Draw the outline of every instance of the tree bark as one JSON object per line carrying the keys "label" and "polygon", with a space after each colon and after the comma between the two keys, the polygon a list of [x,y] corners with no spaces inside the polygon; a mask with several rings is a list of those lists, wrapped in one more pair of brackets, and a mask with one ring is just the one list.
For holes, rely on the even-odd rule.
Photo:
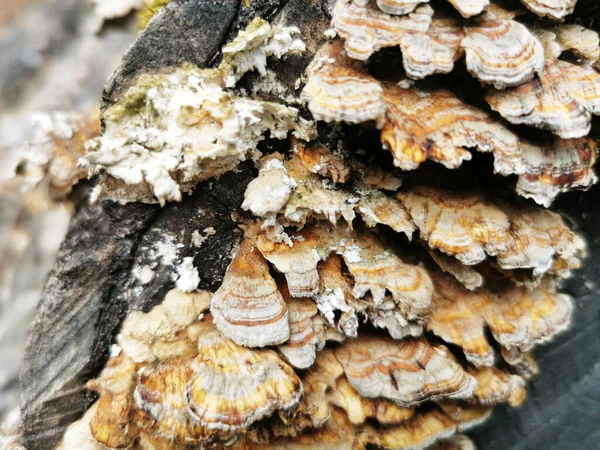
{"label": "tree bark", "polygon": [[[109,349],[125,316],[133,310],[148,310],[162,300],[165,293],[174,287],[173,268],[160,253],[168,246],[176,251],[176,259],[192,256],[201,278],[200,288],[215,289],[219,285],[230,258],[231,251],[241,238],[242,232],[236,226],[231,214],[244,214],[240,209],[245,185],[256,174],[251,164],[245,163],[241,168],[214,181],[203,183],[180,203],[163,207],[135,204],[122,205],[110,203],[84,204],[75,215],[43,293],[31,330],[21,375],[23,435],[24,444],[30,449],[50,450],[57,444],[67,426],[82,415],[95,398],[83,385],[97,375],[107,360]],[[520,409],[500,409],[487,424],[471,433],[481,448],[486,450],[531,449],[597,448],[600,418],[598,381],[600,377],[600,348],[596,344],[600,311],[600,291],[596,281],[600,275],[600,233],[596,225],[600,220],[599,189],[595,188],[589,193],[567,195],[558,205],[588,240],[591,252],[584,269],[564,286],[575,297],[578,307],[573,328],[556,343],[537,352],[542,372],[530,385],[528,402]],[[329,2],[314,0],[262,0],[250,2],[250,7],[242,6],[238,0],[173,0],[151,23],[124,57],[122,65],[108,82],[104,95],[104,108],[113,103],[140,72],[161,70],[187,62],[202,66],[214,65],[219,56],[219,48],[257,15],[271,21],[299,27],[309,49],[305,54],[272,65],[280,80],[291,89],[313,54],[325,39],[323,33],[329,24]],[[579,15],[587,21],[598,12],[594,0],[580,2]],[[153,264],[154,278],[146,284],[139,282],[134,269]],[[254,88],[254,77],[250,74],[241,82],[253,96],[269,99],[269,95]],[[192,233],[213,230],[199,248],[193,244]]]}

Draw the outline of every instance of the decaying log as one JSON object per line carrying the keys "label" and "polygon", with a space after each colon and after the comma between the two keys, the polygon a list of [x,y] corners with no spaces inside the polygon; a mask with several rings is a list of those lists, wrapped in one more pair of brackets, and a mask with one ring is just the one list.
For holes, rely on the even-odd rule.
{"label": "decaying log", "polygon": [[[199,289],[217,290],[221,282],[233,251],[244,235],[236,224],[236,218],[248,213],[241,210],[245,187],[257,174],[251,163],[246,163],[216,180],[204,182],[180,203],[164,206],[102,202],[82,205],[75,216],[43,293],[31,331],[21,376],[22,396],[23,443],[27,448],[45,450],[54,448],[68,426],[82,415],[96,397],[83,387],[87,381],[97,376],[106,362],[122,321],[132,311],[149,311],[176,285],[176,267],[185,257],[192,257],[200,277]],[[600,364],[600,351],[596,348],[599,288],[595,284],[599,274],[600,236],[595,226],[600,217],[596,199],[600,192],[595,188],[586,194],[572,194],[558,203],[558,209],[570,217],[588,241],[590,253],[583,270],[565,284],[565,289],[573,295],[579,308],[575,318],[576,325],[558,347],[548,347],[537,353],[544,374],[532,383],[530,401],[522,409],[501,411],[484,427],[471,433],[480,446],[485,449],[567,448],[574,442],[582,449],[595,448],[596,441],[590,430],[597,430],[600,416],[593,403],[594,397],[598,401],[596,381]],[[284,86],[293,93],[294,84],[325,39],[324,32],[329,26],[331,6],[326,1],[296,0],[262,0],[245,5],[239,0],[173,0],[152,21],[123,59],[123,63],[105,87],[103,110],[113,104],[141,71],[166,71],[187,61],[202,67],[215,66],[220,48],[257,15],[275,23],[298,26],[308,49],[304,54],[273,63],[270,67]],[[264,89],[256,75],[250,74],[239,83],[255,98],[271,100],[275,94]],[[267,141],[265,151],[277,150],[279,144]],[[333,142],[338,136],[334,130],[330,137]]]}

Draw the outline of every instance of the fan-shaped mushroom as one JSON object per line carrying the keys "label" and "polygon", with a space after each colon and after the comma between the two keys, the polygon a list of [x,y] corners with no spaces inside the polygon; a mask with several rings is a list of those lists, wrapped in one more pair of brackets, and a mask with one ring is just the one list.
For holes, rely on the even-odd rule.
{"label": "fan-shaped mushroom", "polygon": [[442,350],[434,347],[422,340],[411,340],[395,341],[388,338],[361,336],[355,340],[347,341],[335,350],[335,355],[342,365],[350,383],[361,396],[368,398],[384,397],[404,406],[414,406],[424,401],[445,398],[462,399],[472,397],[477,382],[470,376]]}
{"label": "fan-shaped mushroom", "polygon": [[593,69],[576,65],[552,57],[546,59],[544,69],[539,77],[519,86],[501,91],[490,89],[486,95],[486,100],[494,110],[498,112],[511,123],[527,125],[550,131],[565,139],[585,136],[590,132],[592,115],[600,114],[600,75]]}
{"label": "fan-shaped mushroom", "polygon": [[461,44],[465,50],[467,68],[474,77],[487,84],[492,84],[498,89],[519,85],[530,80],[537,74],[541,73],[544,67],[544,49],[540,43],[525,26],[513,20],[503,20],[490,13],[486,13],[476,19],[474,23],[465,27],[466,35]]}
{"label": "fan-shaped mushroom", "polygon": [[546,341],[567,328],[570,322],[573,306],[569,295],[555,293],[553,286],[541,286],[531,290],[520,287],[507,286],[496,291],[481,289],[475,292],[468,291],[449,276],[436,273],[433,277],[436,288],[429,321],[425,327],[446,341],[457,345],[462,348],[467,359],[477,366],[491,366],[494,362],[495,354],[484,332],[487,327],[496,341],[503,347],[509,350],[516,347],[520,352],[528,351],[534,346]]}
{"label": "fan-shaped mushroom", "polygon": [[334,41],[323,46],[317,53],[306,71],[308,79],[307,83],[302,92],[301,98],[308,103],[308,108],[315,119],[327,122],[335,122],[358,123],[374,121],[381,127],[385,112],[381,86],[377,81],[367,74],[365,69],[361,63],[348,57],[343,50],[343,45],[338,41]]}
{"label": "fan-shaped mushroom", "polygon": [[221,332],[239,344],[254,347],[279,344],[288,340],[290,333],[287,308],[275,282],[269,272],[269,267],[259,251],[250,240],[243,240],[239,250],[228,269],[222,285],[213,296],[211,302],[211,311],[215,319],[215,323]]}

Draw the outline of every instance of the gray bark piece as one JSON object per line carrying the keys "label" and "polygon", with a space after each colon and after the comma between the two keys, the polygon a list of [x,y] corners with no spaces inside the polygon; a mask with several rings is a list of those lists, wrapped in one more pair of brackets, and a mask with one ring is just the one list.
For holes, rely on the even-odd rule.
{"label": "gray bark piece", "polygon": [[85,410],[90,396],[83,388],[84,383],[101,368],[114,332],[126,310],[120,299],[114,297],[115,288],[122,282],[131,263],[138,239],[158,209],[154,207],[135,205],[120,206],[106,203],[83,206],[74,218],[43,292],[30,332],[21,374],[21,407],[24,431],[24,444],[30,449],[51,449],[63,434],[64,425],[77,419]]}
{"label": "gray bark piece", "polygon": [[104,102],[103,108],[109,107],[141,72],[170,67],[177,67],[187,62],[202,67],[207,66],[218,53],[238,10],[240,0],[173,0],[154,17],[133,45],[124,56],[122,64],[108,82],[103,95]]}

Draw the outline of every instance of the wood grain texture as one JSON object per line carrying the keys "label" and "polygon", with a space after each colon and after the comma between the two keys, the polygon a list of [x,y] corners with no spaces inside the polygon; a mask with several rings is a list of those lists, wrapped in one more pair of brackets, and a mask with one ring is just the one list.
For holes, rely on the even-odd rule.
{"label": "wood grain texture", "polygon": [[36,316],[32,324],[21,374],[21,407],[24,430],[24,443],[28,448],[49,449],[62,436],[63,425],[77,419],[85,410],[91,398],[83,388],[84,382],[100,370],[107,355],[108,347],[126,309],[123,298],[116,294],[117,286],[123,283],[134,254],[137,240],[151,222],[158,208],[129,205],[125,207],[108,204],[85,205],[74,218],[43,292]]}
{"label": "wood grain texture", "polygon": [[[240,170],[222,177],[219,181],[204,183],[181,204],[171,204],[164,208],[136,204],[120,205],[108,202],[83,206],[74,218],[46,285],[32,325],[21,375],[22,395],[21,402],[24,430],[24,443],[32,449],[51,449],[61,437],[65,427],[82,415],[94,398],[83,386],[85,382],[97,375],[108,357],[108,350],[125,316],[133,310],[148,310],[161,301],[167,291],[174,287],[173,264],[165,264],[162,256],[167,252],[176,251],[176,261],[192,255],[201,279],[200,288],[216,289],[229,263],[231,250],[239,242],[242,234],[230,217],[242,204],[244,187],[256,175],[250,163]],[[158,261],[151,283],[140,285],[133,269]],[[196,230],[200,232],[206,229],[214,230],[214,234],[205,234],[205,240],[201,247],[194,246],[191,234]]]}

